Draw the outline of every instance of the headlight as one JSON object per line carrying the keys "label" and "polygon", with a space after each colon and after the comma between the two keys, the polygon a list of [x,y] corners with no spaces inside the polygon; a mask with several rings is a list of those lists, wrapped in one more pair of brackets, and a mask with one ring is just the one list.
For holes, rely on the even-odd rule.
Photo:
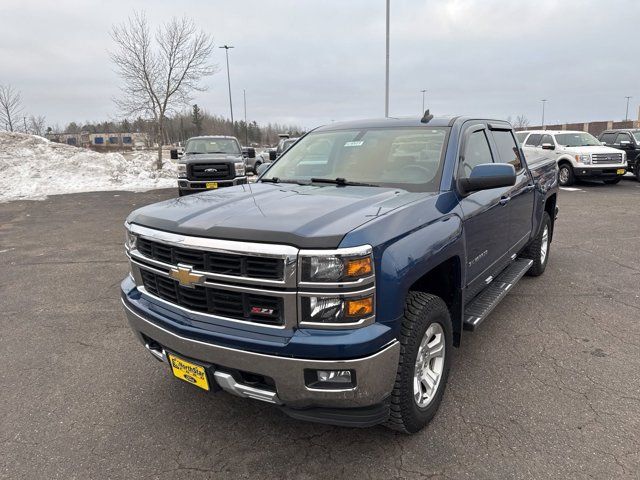
{"label": "headlight", "polygon": [[137,235],[133,234],[127,227],[125,230],[125,246],[126,250],[130,250],[135,248],[136,246],[137,239]]}
{"label": "headlight", "polygon": [[186,169],[186,164],[178,164],[177,167],[177,176],[180,177],[186,177],[186,173],[187,167]]}
{"label": "headlight", "polygon": [[245,166],[244,162],[238,162],[234,164],[235,166],[235,175],[238,176],[244,176],[245,174]]}
{"label": "headlight", "polygon": [[302,297],[302,323],[327,324],[356,324],[374,315],[374,297],[371,293],[370,295],[359,297],[350,297],[327,295],[329,296],[318,296]]}
{"label": "headlight", "polygon": [[575,158],[577,162],[585,164],[591,164],[591,156],[589,155],[576,155]]}
{"label": "headlight", "polygon": [[368,246],[363,247],[349,248],[329,252],[315,251],[300,252],[301,276],[301,282],[339,283],[356,281],[374,274],[373,267],[372,249]]}

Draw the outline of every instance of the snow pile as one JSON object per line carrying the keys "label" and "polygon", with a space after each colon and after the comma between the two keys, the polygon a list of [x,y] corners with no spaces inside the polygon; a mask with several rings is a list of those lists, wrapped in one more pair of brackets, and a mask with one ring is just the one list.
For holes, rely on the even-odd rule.
{"label": "snow pile", "polygon": [[164,161],[163,169],[159,171],[155,169],[156,152],[147,151],[127,153],[127,158],[119,153],[102,153],[53,142],[38,136],[18,133],[0,132],[0,202],[21,199],[43,199],[48,195],[94,191],[115,190],[128,190],[137,191],[176,186],[176,165],[168,159]]}

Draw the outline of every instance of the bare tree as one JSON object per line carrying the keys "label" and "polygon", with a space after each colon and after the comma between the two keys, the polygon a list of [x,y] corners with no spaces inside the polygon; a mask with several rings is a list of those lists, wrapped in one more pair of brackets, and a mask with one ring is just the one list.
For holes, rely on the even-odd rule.
{"label": "bare tree", "polygon": [[22,104],[21,94],[10,85],[5,85],[7,86],[0,85],[0,125],[4,124],[9,131],[13,132],[16,127],[19,120],[23,109]]}
{"label": "bare tree", "polygon": [[515,128],[525,129],[525,128],[529,127],[530,123],[529,119],[524,115],[518,115],[516,118],[515,123],[513,124]]}
{"label": "bare tree", "polygon": [[154,119],[158,142],[157,168],[162,169],[162,144],[165,137],[165,122],[167,115],[190,102],[194,92],[206,90],[201,80],[217,71],[217,67],[210,64],[208,60],[213,48],[212,37],[203,31],[197,29],[193,20],[186,17],[172,19],[158,28],[153,36],[144,13],[135,13],[127,21],[112,28],[111,36],[116,44],[116,49],[110,53],[111,59],[123,81],[122,96],[114,101],[126,116],[148,115]]}
{"label": "bare tree", "polygon": [[46,120],[45,116],[37,116],[31,115],[29,118],[29,128],[30,132],[36,135],[41,136],[45,133],[45,126]]}

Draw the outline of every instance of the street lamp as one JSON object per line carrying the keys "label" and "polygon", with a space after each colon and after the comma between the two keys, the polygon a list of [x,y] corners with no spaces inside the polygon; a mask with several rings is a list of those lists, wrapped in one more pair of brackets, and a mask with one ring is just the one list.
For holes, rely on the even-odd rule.
{"label": "street lamp", "polygon": [[229,60],[228,53],[229,49],[235,48],[233,46],[225,45],[218,48],[225,48],[226,58],[227,73],[228,79],[228,84],[229,96],[230,108],[232,127],[232,129],[234,124],[233,111],[232,103],[231,88],[230,81],[229,64]]}
{"label": "street lamp", "polygon": [[386,0],[386,58],[385,81],[385,117],[389,117],[389,61],[390,39],[390,0]]}
{"label": "street lamp", "polygon": [[544,131],[545,127],[545,105],[547,101],[547,99],[543,99],[541,100],[542,104],[542,128]]}
{"label": "street lamp", "polygon": [[630,98],[632,98],[631,96],[627,96],[625,97],[627,101],[626,106],[625,121],[627,121],[630,119],[628,118],[629,104]]}
{"label": "street lamp", "polygon": [[422,89],[424,90],[421,90],[422,94],[422,109],[420,113],[423,114],[424,114],[425,110],[425,95],[427,90],[426,89]]}

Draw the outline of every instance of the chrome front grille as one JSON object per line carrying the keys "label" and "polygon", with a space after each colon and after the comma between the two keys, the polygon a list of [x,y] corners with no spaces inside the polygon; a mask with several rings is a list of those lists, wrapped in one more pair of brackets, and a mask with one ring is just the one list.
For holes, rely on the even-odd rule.
{"label": "chrome front grille", "polygon": [[275,258],[216,252],[210,252],[179,247],[160,243],[144,238],[139,238],[137,244],[138,251],[145,257],[172,265],[185,264],[190,266],[199,271],[242,277],[249,277],[274,280],[283,280],[284,272],[284,260],[280,258]]}
{"label": "chrome front grille", "polygon": [[622,153],[599,153],[595,154],[592,154],[592,164],[618,164],[622,163],[623,155]]}
{"label": "chrome front grille", "polygon": [[[135,225],[128,225],[129,230],[136,235],[135,245],[127,251],[131,266],[131,272],[138,288],[142,293],[176,308],[196,321],[204,323],[247,322],[267,327],[284,328],[293,328],[297,321],[296,268],[298,249],[290,246],[220,240],[188,236],[155,230]],[[198,280],[190,284],[177,274],[182,269]]]}

